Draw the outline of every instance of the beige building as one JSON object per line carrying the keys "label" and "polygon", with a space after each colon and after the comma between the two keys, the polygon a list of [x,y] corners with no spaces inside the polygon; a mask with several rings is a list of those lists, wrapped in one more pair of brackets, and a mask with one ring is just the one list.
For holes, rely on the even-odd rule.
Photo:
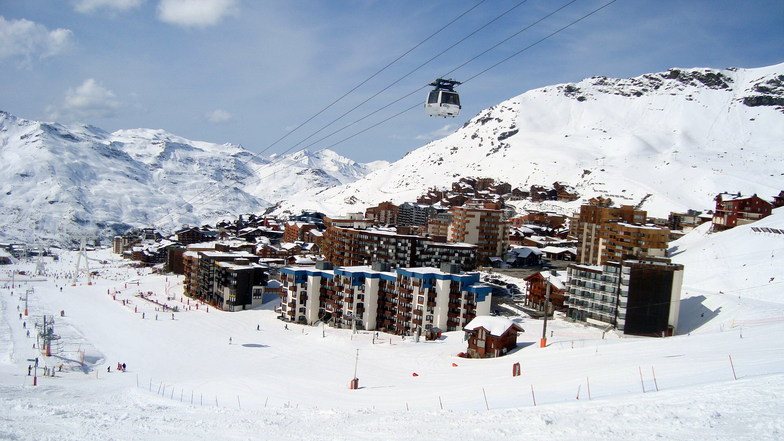
{"label": "beige building", "polygon": [[497,204],[489,203],[479,203],[450,208],[452,220],[448,230],[447,238],[448,242],[459,242],[477,245],[477,264],[484,265],[489,263],[491,257],[502,257],[507,250],[509,243],[509,221],[505,219],[503,210],[498,209]]}
{"label": "beige building", "polygon": [[573,219],[570,233],[578,239],[578,263],[585,265],[601,265],[609,261],[619,261],[632,256],[637,257],[643,256],[664,257],[669,239],[669,229],[649,225],[645,225],[647,213],[630,206],[624,206],[617,208],[583,205],[580,210],[579,216]]}

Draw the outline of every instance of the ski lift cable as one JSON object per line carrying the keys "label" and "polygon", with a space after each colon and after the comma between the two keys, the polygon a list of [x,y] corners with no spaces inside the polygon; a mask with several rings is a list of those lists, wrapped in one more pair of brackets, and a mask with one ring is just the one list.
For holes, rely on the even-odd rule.
{"label": "ski lift cable", "polygon": [[[547,19],[569,6],[578,0],[571,0],[571,1],[556,9],[541,18],[537,20],[515,33],[497,43],[449,71],[444,77],[445,77],[471,62],[514,37]],[[344,130],[365,119],[414,94],[428,86],[423,86],[415,90],[376,110],[356,120],[304,147],[305,148],[309,148],[331,136]],[[526,2],[528,0],[524,0],[506,11],[492,20],[460,40],[456,43],[421,65],[398,80],[394,84],[396,83],[428,63],[471,36],[509,12]],[[547,39],[579,21],[579,20],[574,22],[538,41],[513,55],[515,56]],[[360,133],[363,133],[368,130],[362,130],[362,131],[354,135],[344,138],[336,143],[331,144],[326,148],[330,148],[356,136]],[[484,73],[484,71],[470,78],[472,79]],[[400,113],[388,118],[390,119],[397,117]],[[372,128],[379,125],[378,123],[371,126]],[[593,14],[599,10],[591,12]],[[487,69],[488,70],[495,66],[495,65]],[[388,119],[382,120],[387,121]],[[461,82],[465,83],[466,81]]]}
{"label": "ski lift cable", "polygon": [[[324,112],[339,102],[378,75],[441,32],[478,7],[487,0],[481,0],[460,14],[437,30],[403,53],[351,89],[288,132],[283,136],[259,152],[251,152],[252,156],[240,165],[245,165],[255,158],[260,159],[262,154],[298,130]],[[192,204],[200,197],[212,191],[206,188],[205,190],[192,197],[186,204]],[[282,154],[286,153],[309,138],[306,138],[297,144],[285,150]],[[161,222],[168,217],[172,216],[171,211],[156,222],[156,224]],[[257,168],[254,172],[268,166],[272,165],[272,161]],[[232,184],[239,184],[240,180],[235,180]],[[224,191],[228,189],[228,186],[224,186]]]}
{"label": "ski lift cable", "polygon": [[[449,71],[441,77],[444,78],[470,63],[480,57],[520,34],[545,20],[578,1],[579,0],[572,0],[567,3],[518,31],[485,50]],[[466,81],[461,82],[465,83]]]}
{"label": "ski lift cable", "polygon": [[[618,0],[611,0],[605,4],[574,20],[543,37],[531,44],[523,48],[463,81],[465,83],[482,75],[494,68],[515,57],[569,28],[609,6]],[[410,107],[375,123],[370,126],[317,151],[322,151],[340,144],[382,124],[414,109],[420,106],[418,103]],[[402,100],[427,86],[423,86],[418,89],[371,113],[374,114],[388,107],[393,104]],[[272,175],[260,176],[250,182],[260,182]],[[554,11],[556,12],[575,2],[572,1]],[[553,15],[552,12],[542,19],[538,20],[535,24]],[[211,200],[218,196],[220,192],[216,193],[208,200]],[[339,129],[328,136],[331,136],[340,131]],[[282,168],[285,169],[291,167],[291,164]],[[345,127],[353,126],[353,122]],[[449,72],[455,72],[457,67]],[[362,120],[371,115],[360,118]],[[487,52],[486,50],[477,57]],[[468,63],[463,63],[459,68]],[[229,188],[225,187],[224,191]],[[530,24],[527,28],[531,28]],[[323,137],[319,142],[324,139]],[[521,33],[519,32],[513,35]]]}
{"label": "ski lift cable", "polygon": [[547,35],[501,60],[463,81],[464,84],[482,75],[492,69],[498,66],[528,50],[542,42],[574,25],[595,14],[616,2],[618,0],[612,0],[610,1],[575,20],[569,23]]}
{"label": "ski lift cable", "polygon": [[[462,82],[463,84],[478,77],[501,64],[541,43],[600,11],[618,0],[612,0],[600,7],[561,27],[531,44],[523,48],[474,75]],[[562,6],[495,45],[448,72],[447,75],[462,67],[506,41],[557,13],[566,7],[576,2],[578,0],[572,0]],[[321,149],[322,150],[333,147],[371,129],[418,107],[419,103],[380,121],[354,134],[340,140]],[[344,127],[345,128],[402,100],[424,88],[424,86],[375,111],[368,115]],[[337,133],[341,129],[329,135]],[[316,142],[322,142],[323,138]]]}
{"label": "ski lift cable", "polygon": [[326,106],[291,130],[257,154],[259,155],[265,152],[289,136],[327,110],[342,100],[372,79],[384,71],[398,61],[410,53],[435,36],[486,1],[487,0],[481,0],[470,8],[462,13],[433,33],[403,53],[383,67]]}
{"label": "ski lift cable", "polygon": [[[522,0],[516,4],[480,27],[476,29],[448,47],[419,65],[369,97],[320,128],[307,137],[301,140],[286,151],[293,149],[335,123],[366,103],[372,100],[382,93],[422,68],[442,55],[465,41],[482,30],[520,6],[529,0]],[[347,126],[346,127],[350,126],[363,119],[379,111],[379,109]],[[423,87],[389,104],[390,105],[416,92],[427,86]]]}

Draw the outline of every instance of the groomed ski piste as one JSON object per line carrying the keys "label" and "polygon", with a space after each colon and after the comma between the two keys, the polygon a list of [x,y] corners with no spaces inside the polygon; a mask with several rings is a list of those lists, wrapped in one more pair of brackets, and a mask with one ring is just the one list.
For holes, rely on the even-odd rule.
{"label": "groomed ski piste", "polygon": [[[221,312],[183,297],[181,276],[153,274],[105,250],[91,252],[92,283],[81,273],[73,285],[76,252],[61,251],[59,261],[46,260],[45,277],[35,276],[35,260],[0,266],[0,440],[301,440],[445,440],[556,439],[605,440],[656,439],[769,440],[784,439],[784,235],[758,228],[784,229],[784,212],[778,208],[773,215],[754,224],[709,235],[706,224],[671,245],[675,262],[686,265],[678,335],[670,338],[628,337],[569,322],[558,316],[547,323],[548,347],[539,347],[543,322],[521,316],[517,351],[501,358],[480,360],[458,358],[466,346],[462,332],[450,332],[436,342],[418,342],[391,335],[288,324],[278,321],[273,301],[256,310]],[[45,356],[35,333],[44,316],[55,319],[51,356]],[[520,362],[522,375],[512,377],[512,364]],[[360,389],[348,389],[356,371]],[[37,356],[40,365],[28,375],[28,368]],[[126,372],[117,372],[117,364],[126,363]]]}

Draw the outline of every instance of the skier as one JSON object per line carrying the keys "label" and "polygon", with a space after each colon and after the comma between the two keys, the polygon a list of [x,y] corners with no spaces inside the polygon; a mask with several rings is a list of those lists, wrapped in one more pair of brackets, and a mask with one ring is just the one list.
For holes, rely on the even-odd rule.
{"label": "skier", "polygon": [[126,364],[124,363],[122,363],[122,371],[125,372],[126,370]]}
{"label": "skier", "polygon": [[260,325],[257,324],[257,331],[261,330],[260,329]]}
{"label": "skier", "polygon": [[229,342],[230,346],[232,343],[232,339],[233,338],[229,337]]}

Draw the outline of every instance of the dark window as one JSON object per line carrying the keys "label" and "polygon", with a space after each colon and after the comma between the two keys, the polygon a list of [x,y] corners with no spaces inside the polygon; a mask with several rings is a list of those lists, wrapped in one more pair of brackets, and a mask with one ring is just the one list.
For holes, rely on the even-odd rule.
{"label": "dark window", "polygon": [[449,92],[442,92],[441,101],[444,104],[456,105],[459,106],[460,104],[459,100],[459,96],[457,93]]}
{"label": "dark window", "polygon": [[439,99],[439,92],[438,90],[434,90],[429,93],[428,100],[428,104],[434,104],[438,103]]}

